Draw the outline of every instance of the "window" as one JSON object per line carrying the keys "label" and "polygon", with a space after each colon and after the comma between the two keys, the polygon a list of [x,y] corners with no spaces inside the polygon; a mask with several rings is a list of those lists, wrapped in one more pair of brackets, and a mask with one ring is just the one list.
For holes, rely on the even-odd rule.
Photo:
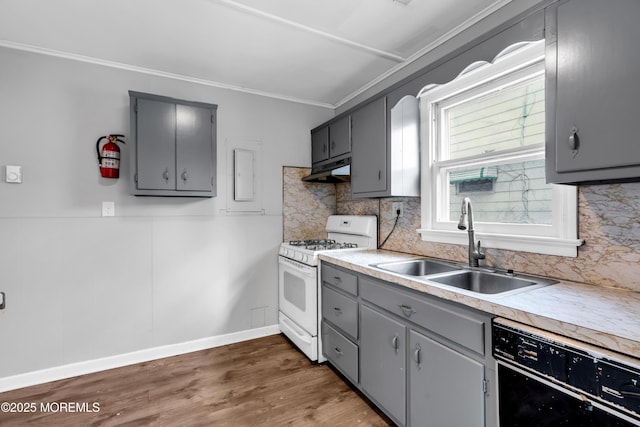
{"label": "window", "polygon": [[448,84],[426,88],[420,93],[422,156],[422,227],[419,231],[424,240],[448,243],[467,244],[467,234],[457,229],[463,197],[468,197],[472,200],[476,234],[485,247],[576,257],[581,241],[577,240],[577,200],[575,187],[547,184],[545,177],[545,90],[544,45],[543,41],[515,46],[502,53],[492,64],[473,64],[456,79]]}

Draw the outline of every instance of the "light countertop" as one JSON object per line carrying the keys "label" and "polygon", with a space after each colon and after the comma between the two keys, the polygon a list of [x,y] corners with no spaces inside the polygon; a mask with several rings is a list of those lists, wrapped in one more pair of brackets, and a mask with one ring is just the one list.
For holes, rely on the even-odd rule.
{"label": "light countertop", "polygon": [[596,286],[567,282],[561,282],[548,286],[512,294],[496,295],[480,294],[454,288],[436,283],[416,280],[400,275],[370,267],[371,264],[424,257],[383,250],[368,250],[325,253],[320,255],[320,259],[358,272],[447,300],[453,301],[495,315],[634,357],[640,359],[640,293]]}

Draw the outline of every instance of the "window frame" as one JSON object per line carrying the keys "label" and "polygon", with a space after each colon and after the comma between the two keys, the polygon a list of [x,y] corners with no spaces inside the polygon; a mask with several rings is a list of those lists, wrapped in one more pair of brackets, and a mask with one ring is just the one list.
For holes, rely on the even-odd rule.
{"label": "window frame", "polygon": [[[488,154],[474,155],[453,159],[439,160],[442,143],[439,136],[440,129],[432,124],[438,120],[436,104],[461,99],[471,100],[488,93],[529,80],[535,76],[544,75],[544,41],[522,43],[508,48],[496,57],[493,63],[476,63],[469,66],[455,80],[443,85],[427,87],[419,94],[421,121],[421,227],[418,231],[424,241],[457,244],[468,244],[468,234],[457,229],[457,222],[449,220],[449,183],[446,178],[448,171],[545,158],[545,142]],[[577,248],[584,242],[578,239],[577,190],[574,186],[552,184],[552,224],[523,224],[474,221],[476,235],[484,247],[571,257],[577,257]]]}

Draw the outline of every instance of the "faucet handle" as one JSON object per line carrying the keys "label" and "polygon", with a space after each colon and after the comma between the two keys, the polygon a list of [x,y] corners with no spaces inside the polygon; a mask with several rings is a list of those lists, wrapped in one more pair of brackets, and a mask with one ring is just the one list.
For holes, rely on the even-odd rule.
{"label": "faucet handle", "polygon": [[481,246],[481,242],[482,241],[478,240],[477,245],[477,259],[485,259],[485,252],[482,251]]}

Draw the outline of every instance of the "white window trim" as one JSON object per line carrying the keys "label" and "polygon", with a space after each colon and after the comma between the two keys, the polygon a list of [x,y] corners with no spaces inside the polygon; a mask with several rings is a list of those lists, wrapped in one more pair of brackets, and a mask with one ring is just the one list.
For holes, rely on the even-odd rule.
{"label": "white window trim", "polygon": [[[432,142],[436,138],[434,127],[429,125],[432,121],[433,112],[431,106],[441,100],[483,85],[507,74],[515,73],[518,78],[544,72],[544,41],[529,44],[516,50],[509,49],[497,57],[491,66],[480,66],[473,64],[464,71],[457,79],[446,85],[429,88],[418,96],[427,98],[421,103],[421,107],[428,102],[429,108],[421,108],[421,130],[421,205],[422,213],[421,228],[417,230],[425,241],[454,244],[468,245],[468,234],[457,229],[457,223],[453,221],[438,221],[438,214],[446,211],[448,203],[437,206],[437,189],[447,194],[446,170],[455,170],[457,165],[468,167],[475,157],[440,161],[439,168],[434,167],[437,147]],[[481,241],[483,247],[561,256],[577,257],[577,247],[584,243],[577,238],[578,226],[577,221],[577,190],[575,186],[553,185],[553,212],[552,225],[534,225],[475,222],[476,238]],[[481,161],[484,166],[488,162],[504,163],[505,155],[511,154],[513,160],[526,160],[544,158],[544,143],[523,149],[518,149],[511,153],[503,151],[493,157],[483,156]]]}

